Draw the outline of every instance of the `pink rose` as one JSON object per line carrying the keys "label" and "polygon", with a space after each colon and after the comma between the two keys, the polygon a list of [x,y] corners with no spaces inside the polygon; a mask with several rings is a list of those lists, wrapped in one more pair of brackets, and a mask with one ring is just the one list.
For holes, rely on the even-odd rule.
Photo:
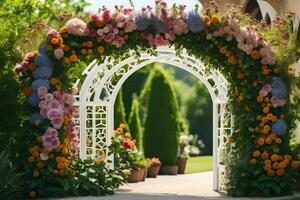
{"label": "pink rose", "polygon": [[264,97],[268,95],[268,94],[272,89],[271,85],[270,84],[266,84],[266,86],[265,84],[261,90],[260,89],[259,95],[263,96]]}
{"label": "pink rose", "polygon": [[108,10],[104,11],[102,14],[102,18],[104,22],[108,22],[110,18],[110,11]]}
{"label": "pink rose", "polygon": [[50,29],[47,34],[47,36],[50,40],[51,39],[57,36],[58,33],[57,30],[53,29]]}
{"label": "pink rose", "polygon": [[63,123],[63,119],[58,118],[54,118],[56,119],[51,120],[51,124],[52,124],[54,128],[59,129],[61,128]]}
{"label": "pink rose", "polygon": [[67,21],[66,26],[67,31],[69,34],[78,35],[82,36],[86,34],[85,33],[87,27],[86,23],[83,20],[76,18],[72,19],[71,19]]}
{"label": "pink rose", "polygon": [[51,109],[47,112],[47,116],[49,120],[53,120],[57,118],[63,118],[63,113],[61,109]]}
{"label": "pink rose", "polygon": [[115,34],[113,33],[109,33],[105,36],[104,41],[108,43],[112,42],[115,38]]}
{"label": "pink rose", "polygon": [[100,16],[97,14],[92,14],[91,16],[91,20],[96,22],[96,21],[100,19]]}
{"label": "pink rose", "polygon": [[286,104],[286,100],[285,99],[281,99],[275,96],[274,96],[272,97],[271,98],[271,102],[273,107],[275,108],[284,106]]}
{"label": "pink rose", "polygon": [[54,97],[51,93],[47,93],[45,96],[45,100],[48,102],[52,101],[54,98]]}
{"label": "pink rose", "polygon": [[21,63],[21,67],[23,70],[27,70],[29,67],[29,62],[28,61],[24,61]]}
{"label": "pink rose", "polygon": [[59,48],[57,48],[54,50],[54,54],[55,58],[60,59],[64,57],[64,53],[63,49]]}

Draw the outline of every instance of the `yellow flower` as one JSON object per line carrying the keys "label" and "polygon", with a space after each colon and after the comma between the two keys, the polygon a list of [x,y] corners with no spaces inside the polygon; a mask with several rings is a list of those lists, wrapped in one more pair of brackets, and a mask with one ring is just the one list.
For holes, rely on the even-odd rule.
{"label": "yellow flower", "polygon": [[253,159],[250,160],[250,164],[253,165],[255,165],[257,162],[257,160],[253,158]]}
{"label": "yellow flower", "polygon": [[278,138],[274,141],[278,144],[281,144],[282,142],[283,141],[279,138]]}
{"label": "yellow flower", "polygon": [[264,96],[259,95],[257,98],[257,102],[262,102],[264,98],[262,97]]}
{"label": "yellow flower", "polygon": [[36,196],[36,192],[34,191],[30,191],[29,194],[30,199],[31,198],[35,198]]}
{"label": "yellow flower", "polygon": [[212,15],[211,20],[213,23],[218,23],[219,21],[219,17],[216,15]]}
{"label": "yellow flower", "polygon": [[227,49],[225,47],[221,47],[219,50],[220,53],[222,54],[226,54],[227,53]]}

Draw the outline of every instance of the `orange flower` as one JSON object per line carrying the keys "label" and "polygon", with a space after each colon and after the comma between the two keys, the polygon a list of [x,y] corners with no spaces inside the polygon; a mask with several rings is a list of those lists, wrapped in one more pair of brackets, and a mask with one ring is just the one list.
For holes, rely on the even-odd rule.
{"label": "orange flower", "polygon": [[29,96],[32,92],[32,88],[30,87],[24,87],[22,91],[25,96]]}
{"label": "orange flower", "polygon": [[124,137],[125,136],[127,138],[131,138],[131,135],[129,132],[125,133]]}
{"label": "orange flower", "polygon": [[60,29],[60,33],[66,33],[67,32],[67,28],[65,26]]}
{"label": "orange flower", "polygon": [[51,78],[50,81],[51,86],[52,85],[56,85],[58,82],[59,81],[55,78]]}
{"label": "orange flower", "polygon": [[278,148],[274,148],[276,149],[273,149],[274,154],[275,153],[279,153],[280,149]]}
{"label": "orange flower", "polygon": [[272,122],[276,122],[277,120],[277,118],[278,117],[274,116],[273,115]]}
{"label": "orange flower", "polygon": [[97,165],[101,165],[105,163],[104,160],[100,159],[96,159],[98,160],[95,160],[95,164]]}
{"label": "orange flower", "polygon": [[272,177],[273,176],[275,175],[275,171],[271,169],[267,171],[267,175]]}
{"label": "orange flower", "polygon": [[278,169],[279,167],[279,162],[274,162],[272,166],[274,170],[275,169]]}
{"label": "orange flower", "polygon": [[270,98],[269,97],[265,97],[264,100],[267,104],[270,100]]}
{"label": "orange flower", "polygon": [[261,115],[257,115],[256,118],[257,122],[258,121],[262,120],[262,116]]}
{"label": "orange flower", "polygon": [[277,136],[277,135],[273,133],[268,136],[273,140],[276,140]]}
{"label": "orange flower", "polygon": [[36,192],[34,191],[30,191],[29,194],[30,199],[31,198],[35,198],[36,196]]}
{"label": "orange flower", "polygon": [[206,15],[205,15],[203,19],[204,19],[205,24],[207,24],[211,22],[210,17]]}
{"label": "orange flower", "polygon": [[228,61],[229,64],[233,65],[237,64],[237,58],[236,60],[235,56],[230,56],[227,61]]}
{"label": "orange flower", "polygon": [[39,172],[38,171],[34,171],[33,175],[34,177],[38,177],[39,176]]}
{"label": "orange flower", "polygon": [[257,98],[257,102],[262,102],[264,98],[262,97],[264,96],[259,95]]}
{"label": "orange flower", "polygon": [[241,79],[245,77],[245,74],[243,73],[239,70],[237,74],[237,79]]}
{"label": "orange flower", "polygon": [[33,163],[35,159],[33,156],[29,156],[28,159],[27,159],[29,163]]}
{"label": "orange flower", "polygon": [[264,161],[264,164],[267,165],[271,165],[272,161],[268,159]]}
{"label": "orange flower", "polygon": [[277,154],[273,154],[271,157],[271,160],[275,162],[279,160],[280,158]]}
{"label": "orange flower", "polygon": [[278,138],[274,141],[278,144],[281,144],[282,142],[283,141],[279,138]]}
{"label": "orange flower", "polygon": [[285,160],[291,161],[292,160],[292,156],[287,154],[288,155],[284,155],[284,159],[287,159]]}
{"label": "orange flower", "polygon": [[60,176],[64,176],[65,175],[65,171],[66,170],[63,169],[59,170],[59,172]]}
{"label": "orange flower", "polygon": [[41,161],[39,161],[37,165],[38,168],[43,168],[44,167],[44,163]]}
{"label": "orange flower", "polygon": [[218,23],[219,21],[219,17],[216,15],[212,15],[211,21],[214,23]]}
{"label": "orange flower", "polygon": [[256,50],[252,50],[251,55],[252,58],[256,60],[260,58],[261,57],[260,52]]}
{"label": "orange flower", "polygon": [[254,151],[252,155],[254,156],[252,157],[259,157],[261,153],[259,153],[261,152],[257,150],[255,151]]}
{"label": "orange flower", "polygon": [[124,40],[128,40],[129,36],[126,34],[123,36]]}
{"label": "orange flower", "polygon": [[299,167],[299,162],[294,160],[291,162],[291,166],[293,170],[300,168]]}
{"label": "orange flower", "polygon": [[82,55],[83,55],[87,54],[87,50],[85,49],[83,49],[80,51]]}
{"label": "orange flower", "polygon": [[263,160],[267,160],[269,157],[269,155],[267,151],[263,152],[261,155],[261,157]]}
{"label": "orange flower", "polygon": [[105,50],[103,46],[99,46],[97,49],[97,50],[99,54],[103,54]]}
{"label": "orange flower", "polygon": [[225,47],[221,47],[219,50],[220,53],[222,54],[226,54],[227,53],[227,49]]}
{"label": "orange flower", "polygon": [[67,39],[69,36],[69,34],[65,33],[61,35],[63,36],[62,37],[65,39]]}
{"label": "orange flower", "polygon": [[125,124],[121,123],[123,124],[120,124],[120,128],[123,129],[126,127]]}
{"label": "orange flower", "polygon": [[99,27],[103,27],[105,24],[103,20],[102,19],[98,19],[96,22],[96,26]]}
{"label": "orange flower", "polygon": [[250,164],[253,165],[255,165],[257,162],[257,160],[253,158],[253,159],[250,160]]}
{"label": "orange flower", "polygon": [[71,62],[76,62],[77,60],[77,55],[76,54],[72,54],[69,59],[70,59]]}
{"label": "orange flower", "polygon": [[270,144],[272,144],[272,139],[268,137],[265,139],[265,143]]}
{"label": "orange flower", "polygon": [[269,113],[270,110],[269,107],[265,107],[264,109],[263,107],[263,111],[265,114]]}
{"label": "orange flower", "polygon": [[267,123],[269,121],[267,117],[263,117],[262,120],[263,123]]}
{"label": "orange flower", "polygon": [[63,59],[63,63],[66,64],[70,64],[70,59],[68,57],[64,57]]}
{"label": "orange flower", "polygon": [[34,71],[35,70],[37,66],[35,62],[31,62],[29,65],[29,69],[30,71]]}
{"label": "orange flower", "polygon": [[56,38],[52,38],[51,41],[51,42],[53,45],[57,45],[59,42],[60,41]]}
{"label": "orange flower", "polygon": [[252,84],[252,85],[254,88],[257,87],[258,84],[257,81],[254,81]]}
{"label": "orange flower", "polygon": [[86,46],[90,48],[94,45],[93,44],[92,41],[88,41],[87,43],[86,41]]}
{"label": "orange flower", "polygon": [[264,169],[266,171],[272,170],[272,168],[271,164],[265,164]]}
{"label": "orange flower", "polygon": [[69,45],[64,45],[63,48],[64,51],[70,51],[70,49]]}
{"label": "orange flower", "polygon": [[270,126],[269,125],[265,125],[264,128],[265,129],[263,130],[270,131]]}
{"label": "orange flower", "polygon": [[53,47],[52,45],[48,45],[47,48],[48,51],[50,51],[54,48]]}
{"label": "orange flower", "polygon": [[88,49],[87,52],[88,54],[92,54],[93,52],[93,50],[92,49]]}
{"label": "orange flower", "polygon": [[285,170],[281,168],[280,168],[276,170],[276,174],[279,176],[283,176],[285,172]]}
{"label": "orange flower", "polygon": [[259,138],[257,142],[257,144],[261,146],[264,145],[265,140],[263,139],[265,138]]}
{"label": "orange flower", "polygon": [[284,160],[283,162],[280,162],[278,166],[278,168],[284,169],[284,167],[285,169],[287,164]]}

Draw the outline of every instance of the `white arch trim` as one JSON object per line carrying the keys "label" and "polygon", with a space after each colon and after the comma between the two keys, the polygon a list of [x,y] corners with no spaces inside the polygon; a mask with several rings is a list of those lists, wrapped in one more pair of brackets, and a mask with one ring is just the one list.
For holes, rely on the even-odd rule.
{"label": "white arch trim", "polygon": [[272,5],[267,2],[263,0],[257,0],[258,4],[260,8],[263,19],[266,19],[267,14],[269,15],[271,22],[276,18],[277,14],[276,10],[274,9]]}
{"label": "white arch trim", "polygon": [[[91,158],[96,158],[99,147],[104,142],[107,146],[111,144],[111,139],[114,129],[114,105],[117,94],[123,84],[133,73],[149,64],[156,62],[170,64],[187,71],[195,76],[207,87],[213,102],[213,170],[214,174],[213,179],[213,190],[223,190],[221,184],[224,180],[224,168],[220,165],[221,155],[221,151],[224,144],[224,138],[225,134],[232,131],[232,127],[224,127],[225,118],[228,114],[225,108],[228,100],[227,96],[227,92],[228,83],[221,73],[215,70],[208,70],[206,66],[198,59],[189,55],[185,52],[178,56],[173,48],[157,48],[157,55],[150,55],[146,53],[142,53],[139,60],[134,56],[128,58],[114,65],[107,60],[98,66],[95,60],[85,69],[83,73],[86,77],[80,90],[76,103],[80,110],[79,118],[77,119],[77,128],[80,129],[80,156],[82,159]],[[115,75],[120,76],[116,84],[113,84],[111,79]],[[100,97],[102,90],[107,92],[106,98],[102,99]],[[113,65],[109,69],[107,65]],[[86,144],[91,142],[91,146]],[[113,160],[113,156],[108,159]],[[77,80],[76,84],[80,83]]]}

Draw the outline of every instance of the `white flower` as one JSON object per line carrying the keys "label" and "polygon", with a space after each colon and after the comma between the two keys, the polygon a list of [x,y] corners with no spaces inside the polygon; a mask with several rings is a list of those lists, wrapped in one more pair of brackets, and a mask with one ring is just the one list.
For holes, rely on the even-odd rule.
{"label": "white flower", "polygon": [[99,29],[98,28],[97,33],[99,36],[103,36],[104,34],[104,33],[103,29]]}
{"label": "white flower", "polygon": [[41,160],[45,160],[44,161],[49,159],[49,156],[44,154],[45,153],[40,153],[40,156]]}
{"label": "white flower", "polygon": [[115,28],[113,31],[113,32],[116,36],[119,32],[118,28]]}

